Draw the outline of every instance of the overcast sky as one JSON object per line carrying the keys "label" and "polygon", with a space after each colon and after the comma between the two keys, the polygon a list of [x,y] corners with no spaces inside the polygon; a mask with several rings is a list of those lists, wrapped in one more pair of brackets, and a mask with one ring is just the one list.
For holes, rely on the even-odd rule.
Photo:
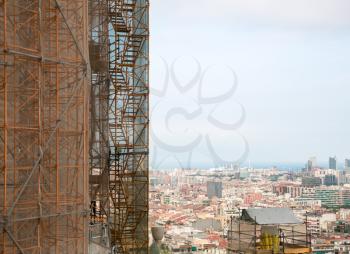
{"label": "overcast sky", "polygon": [[341,162],[350,155],[350,0],[291,0],[285,1],[267,0],[151,0],[151,71],[150,84],[153,89],[151,100],[151,166],[155,168],[178,167],[207,167],[227,163],[246,162],[250,160],[253,164],[270,163],[303,163],[311,156],[316,156],[320,162],[327,161],[329,156],[336,155]]}

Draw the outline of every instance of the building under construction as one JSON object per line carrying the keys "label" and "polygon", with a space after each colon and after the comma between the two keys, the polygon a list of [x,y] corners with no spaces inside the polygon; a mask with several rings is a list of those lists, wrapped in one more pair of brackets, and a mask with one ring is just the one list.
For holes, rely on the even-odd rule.
{"label": "building under construction", "polygon": [[149,61],[148,54],[149,26],[148,22],[149,0],[0,0],[0,206],[1,218],[0,253],[8,254],[23,253],[89,253],[89,244],[93,243],[110,253],[148,253],[148,131]]}
{"label": "building under construction", "polygon": [[235,219],[231,217],[231,222],[228,233],[228,246],[227,253],[232,254],[238,253],[267,254],[307,254],[312,252],[311,247],[311,236],[307,229],[307,222],[300,221],[296,218],[291,210],[287,208],[251,208],[247,209],[244,209],[240,217]]}

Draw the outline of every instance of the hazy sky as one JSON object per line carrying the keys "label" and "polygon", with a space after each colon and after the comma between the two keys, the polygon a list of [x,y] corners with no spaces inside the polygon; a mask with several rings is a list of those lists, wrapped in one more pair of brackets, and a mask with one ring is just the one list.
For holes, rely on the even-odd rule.
{"label": "hazy sky", "polygon": [[350,0],[291,0],[285,1],[265,0],[151,0],[151,85],[153,89],[151,100],[151,167],[160,168],[181,166],[204,167],[238,161],[249,161],[253,163],[286,162],[302,163],[312,156],[317,156],[319,161],[327,161],[329,156],[336,155],[340,161],[350,156]]}

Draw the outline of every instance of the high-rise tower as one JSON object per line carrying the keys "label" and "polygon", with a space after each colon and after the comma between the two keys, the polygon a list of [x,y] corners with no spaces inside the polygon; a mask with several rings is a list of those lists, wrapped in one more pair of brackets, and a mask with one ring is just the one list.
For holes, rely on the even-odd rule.
{"label": "high-rise tower", "polygon": [[308,172],[309,171],[310,171],[317,166],[317,158],[315,157],[310,157],[308,161],[306,167]]}
{"label": "high-rise tower", "polygon": [[350,159],[345,159],[345,162],[344,169],[346,173],[350,173]]}
{"label": "high-rise tower", "polygon": [[329,160],[329,169],[333,169],[336,170],[337,168],[337,159],[334,155],[334,157],[330,157]]}

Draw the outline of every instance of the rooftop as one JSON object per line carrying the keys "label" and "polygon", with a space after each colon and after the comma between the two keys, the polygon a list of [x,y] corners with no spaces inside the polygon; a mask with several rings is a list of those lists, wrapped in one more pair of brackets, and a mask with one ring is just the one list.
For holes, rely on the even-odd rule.
{"label": "rooftop", "polygon": [[266,225],[287,224],[303,224],[301,223],[303,222],[296,218],[296,217],[291,209],[287,208],[250,208],[248,209],[244,209],[242,213],[242,219],[248,221],[255,222],[260,225]]}

